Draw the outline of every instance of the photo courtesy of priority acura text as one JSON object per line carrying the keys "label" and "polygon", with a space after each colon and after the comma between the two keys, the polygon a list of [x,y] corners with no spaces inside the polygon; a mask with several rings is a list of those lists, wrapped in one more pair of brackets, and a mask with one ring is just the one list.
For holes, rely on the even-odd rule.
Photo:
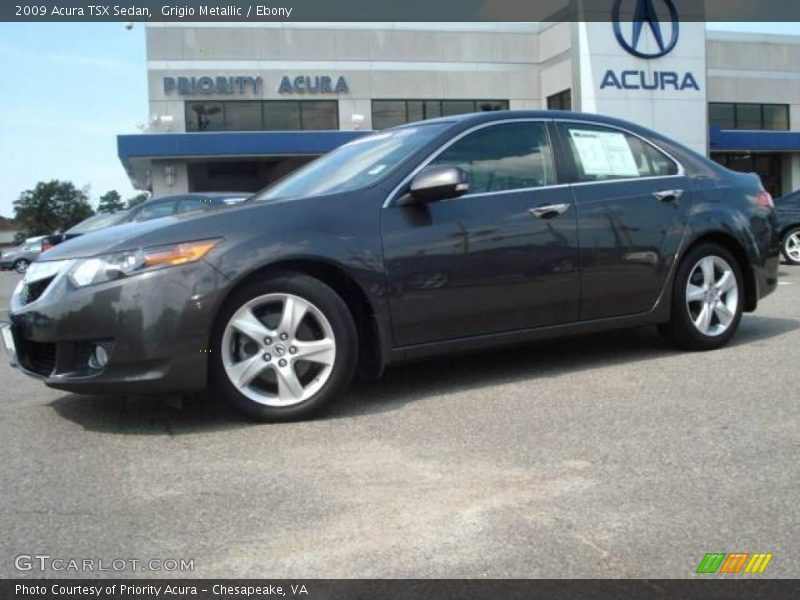
{"label": "photo courtesy of priority acura text", "polygon": [[0,515],[0,598],[20,598],[455,598],[795,598],[800,574],[798,482],[800,287],[800,5],[763,0],[742,4],[679,0],[574,0],[411,3],[303,2],[162,5],[146,0],[102,7],[47,0],[36,6],[0,7],[0,50],[7,69],[0,123],[0,166],[7,195],[0,196]]}

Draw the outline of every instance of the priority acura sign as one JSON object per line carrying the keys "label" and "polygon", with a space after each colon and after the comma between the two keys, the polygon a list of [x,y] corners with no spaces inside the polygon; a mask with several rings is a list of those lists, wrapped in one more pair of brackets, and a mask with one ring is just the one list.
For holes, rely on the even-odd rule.
{"label": "priority acura sign", "polygon": [[257,76],[216,76],[204,75],[188,77],[181,76],[175,77],[171,76],[163,77],[163,91],[166,96],[175,93],[181,95],[234,95],[257,94],[261,92],[263,80]]}
{"label": "priority acura sign", "polygon": [[317,94],[344,94],[349,93],[349,87],[345,77],[340,76],[334,81],[332,77],[328,76],[294,76],[296,77],[283,76],[279,85],[278,91],[282,94],[291,93],[306,94],[304,93]]}
{"label": "priority acura sign", "polygon": [[[260,95],[263,87],[263,78],[259,76],[233,76],[201,75],[199,76],[166,76],[162,78],[162,88],[165,95],[177,94],[182,96],[205,95]],[[347,80],[344,76],[333,77],[329,76],[308,75],[292,76],[285,75],[280,78],[277,88],[279,94],[349,94],[349,86]]]}

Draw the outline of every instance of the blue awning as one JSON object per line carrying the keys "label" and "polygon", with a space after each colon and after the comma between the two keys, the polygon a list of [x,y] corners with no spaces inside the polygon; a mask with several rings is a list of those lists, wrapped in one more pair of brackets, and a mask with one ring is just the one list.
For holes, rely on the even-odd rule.
{"label": "blue awning", "polygon": [[317,155],[325,153],[368,132],[331,130],[327,131],[202,132],[198,133],[166,133],[119,135],[117,139],[118,143],[118,154],[123,163],[132,158],[167,158],[261,156],[300,155]]}
{"label": "blue awning", "polygon": [[722,130],[712,125],[710,129],[710,151],[757,152],[800,152],[800,132],[792,131],[762,131],[740,130]]}
{"label": "blue awning", "polygon": [[328,130],[324,131],[288,131],[151,133],[117,136],[118,155],[134,186],[145,190],[149,184],[152,161],[159,160],[205,158],[272,157],[305,155],[310,156],[322,155],[350,141],[371,132]]}

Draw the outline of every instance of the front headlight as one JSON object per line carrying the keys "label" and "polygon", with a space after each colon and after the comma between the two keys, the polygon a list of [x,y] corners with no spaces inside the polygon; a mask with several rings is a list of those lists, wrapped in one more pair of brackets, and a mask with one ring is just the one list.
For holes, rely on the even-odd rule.
{"label": "front headlight", "polygon": [[200,259],[219,243],[220,239],[213,239],[179,243],[170,245],[143,248],[80,260],[70,272],[70,279],[74,285],[81,287],[110,281],[148,271],[153,269],[184,264],[196,261]]}

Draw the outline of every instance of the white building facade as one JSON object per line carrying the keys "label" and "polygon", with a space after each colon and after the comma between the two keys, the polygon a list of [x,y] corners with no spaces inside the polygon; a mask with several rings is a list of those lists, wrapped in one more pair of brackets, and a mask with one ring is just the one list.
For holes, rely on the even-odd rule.
{"label": "white building facade", "polygon": [[665,13],[654,19],[590,22],[530,23],[292,23],[283,24],[153,23],[147,25],[147,60],[149,95],[149,125],[146,134],[119,136],[119,155],[135,186],[160,195],[194,191],[252,191],[364,132],[429,118],[483,110],[524,109],[565,109],[613,115],[653,128],[736,170],[756,171],[774,196],[800,187],[800,37],[707,32],[703,22],[682,21],[666,1]]}

